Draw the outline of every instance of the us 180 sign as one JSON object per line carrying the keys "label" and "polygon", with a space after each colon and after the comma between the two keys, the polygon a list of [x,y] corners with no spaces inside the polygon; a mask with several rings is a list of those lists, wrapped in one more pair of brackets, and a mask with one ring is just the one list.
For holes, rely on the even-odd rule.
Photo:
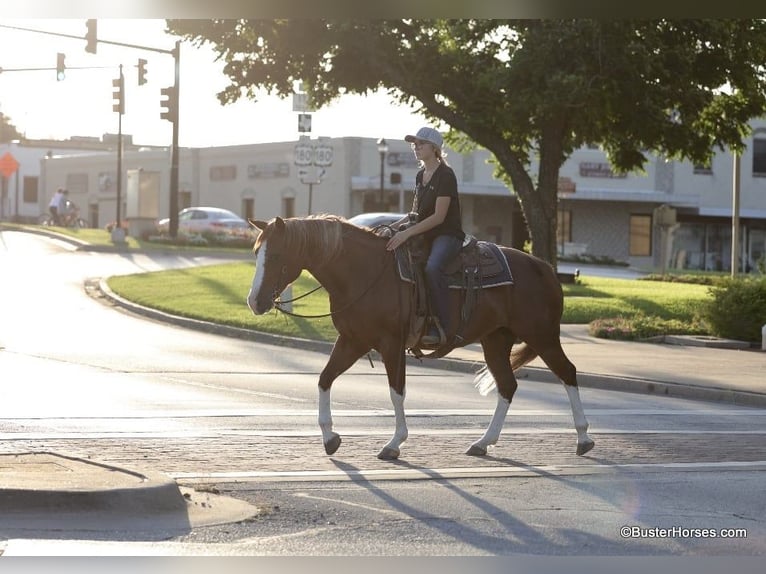
{"label": "us 180 sign", "polygon": [[307,166],[312,165],[314,157],[314,149],[312,145],[299,143],[294,147],[294,164],[298,166]]}
{"label": "us 180 sign", "polygon": [[333,160],[333,147],[326,145],[317,145],[315,151],[314,164],[321,167],[327,167],[331,165]]}
{"label": "us 180 sign", "polygon": [[294,164],[298,166],[304,166],[315,165],[321,167],[329,167],[333,161],[333,148],[325,144],[318,144],[316,147],[305,143],[298,143],[294,149]]}

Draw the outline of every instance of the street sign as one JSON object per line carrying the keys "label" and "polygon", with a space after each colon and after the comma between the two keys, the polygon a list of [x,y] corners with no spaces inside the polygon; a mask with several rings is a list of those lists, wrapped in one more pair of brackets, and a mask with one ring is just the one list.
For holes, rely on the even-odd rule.
{"label": "street sign", "polygon": [[294,149],[294,164],[298,166],[307,166],[313,164],[314,149],[310,144],[298,143]]}
{"label": "street sign", "polygon": [[308,93],[293,93],[293,98],[292,107],[294,112],[300,112],[305,113],[314,111],[309,104]]}
{"label": "street sign", "polygon": [[302,113],[298,115],[298,132],[304,133],[311,132],[312,118],[311,114],[306,113]]}
{"label": "street sign", "polygon": [[10,152],[6,152],[0,159],[0,173],[6,178],[10,178],[17,170],[19,166],[18,162]]}
{"label": "street sign", "polygon": [[332,165],[333,157],[333,149],[331,146],[324,144],[320,144],[316,146],[315,151],[314,164],[318,166],[325,167]]}

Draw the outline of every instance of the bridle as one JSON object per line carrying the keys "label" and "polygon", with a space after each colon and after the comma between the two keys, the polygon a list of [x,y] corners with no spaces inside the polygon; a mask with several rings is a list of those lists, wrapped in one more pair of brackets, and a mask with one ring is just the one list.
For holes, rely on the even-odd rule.
{"label": "bridle", "polygon": [[[387,269],[390,262],[394,258],[393,254],[389,257],[387,251],[384,255],[384,261],[379,273],[369,285],[352,300],[341,308],[324,314],[309,315],[294,313],[283,308],[283,305],[292,303],[310,295],[324,287],[320,285],[313,289],[297,297],[286,300],[282,300],[278,295],[273,300],[275,310],[287,315],[299,318],[307,318],[309,319],[330,317],[343,312],[347,310],[355,304],[364,296],[376,285]],[[283,264],[277,284],[281,283],[282,277],[285,273],[287,267]],[[278,253],[272,256],[277,260],[282,254]]]}

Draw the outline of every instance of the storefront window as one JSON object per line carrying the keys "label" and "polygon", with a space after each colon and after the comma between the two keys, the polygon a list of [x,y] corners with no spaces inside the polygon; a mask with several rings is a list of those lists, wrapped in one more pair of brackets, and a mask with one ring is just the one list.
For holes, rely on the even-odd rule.
{"label": "storefront window", "polygon": [[652,215],[630,215],[630,243],[629,252],[630,256],[651,256],[651,250]]}
{"label": "storefront window", "polygon": [[766,176],[766,137],[756,137],[753,141],[753,167],[752,165],[753,175],[762,176]]}

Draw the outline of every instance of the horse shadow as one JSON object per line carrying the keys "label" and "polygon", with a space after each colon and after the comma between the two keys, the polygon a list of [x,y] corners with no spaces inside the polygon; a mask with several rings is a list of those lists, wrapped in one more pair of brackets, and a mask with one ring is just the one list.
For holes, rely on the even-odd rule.
{"label": "horse shadow", "polygon": [[[565,539],[558,542],[551,539],[549,534],[503,508],[470,492],[460,485],[460,481],[452,480],[438,471],[411,464],[402,460],[389,461],[393,466],[422,473],[466,502],[502,527],[503,534],[494,535],[478,529],[465,521],[457,521],[408,503],[396,497],[394,493],[372,480],[365,477],[361,468],[335,458],[330,459],[337,469],[347,474],[349,480],[362,487],[390,508],[432,528],[444,535],[470,544],[474,547],[490,554],[537,553],[543,548],[545,554],[570,554],[573,547],[605,548],[614,546],[617,535],[612,539],[580,529],[570,528],[557,528],[557,534]],[[569,487],[580,487],[576,482],[542,469],[508,458],[488,457],[493,461],[531,471],[542,477],[555,480]],[[631,552],[642,552],[647,550],[636,545],[631,548]]]}

